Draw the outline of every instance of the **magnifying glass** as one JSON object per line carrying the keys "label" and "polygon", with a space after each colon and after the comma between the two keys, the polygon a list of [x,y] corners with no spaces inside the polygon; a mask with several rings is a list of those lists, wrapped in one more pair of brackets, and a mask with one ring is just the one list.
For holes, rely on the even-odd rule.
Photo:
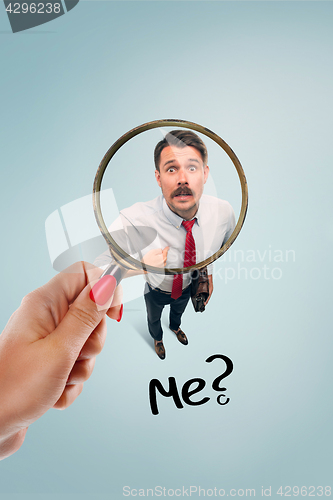
{"label": "magnifying glass", "polygon": [[[227,143],[220,137],[210,130],[196,123],[175,119],[166,119],[149,122],[132,129],[121,137],[112,145],[103,158],[98,168],[93,185],[93,206],[96,220],[100,230],[108,246],[113,259],[101,276],[109,275],[114,277],[118,285],[129,269],[143,271],[157,275],[177,275],[191,273],[195,270],[200,270],[212,263],[226,252],[234,242],[243,226],[246,215],[248,203],[248,192],[246,178],[241,164],[236,155]],[[126,212],[123,218],[124,225],[114,231],[107,227],[102,213],[101,200],[102,182],[107,168],[114,156],[121,147],[136,136],[149,130],[162,127],[173,127],[195,131],[208,137],[224,150],[231,160],[237,172],[241,187],[242,199],[239,217],[232,233],[226,241],[221,241],[217,248],[206,257],[192,265],[185,267],[168,267],[151,265],[143,259],[143,255],[154,239],[159,237],[159,229],[155,224],[149,225],[149,216],[144,217],[143,223],[131,223],[126,216]]]}

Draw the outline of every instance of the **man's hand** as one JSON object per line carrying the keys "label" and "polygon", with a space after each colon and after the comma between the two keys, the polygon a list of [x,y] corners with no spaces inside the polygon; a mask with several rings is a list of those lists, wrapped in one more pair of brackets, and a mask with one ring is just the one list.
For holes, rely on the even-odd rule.
{"label": "man's hand", "polygon": [[163,249],[155,249],[151,250],[146,254],[145,255],[142,261],[144,264],[149,265],[155,267],[166,267],[167,255],[170,248],[169,245],[162,250]]}
{"label": "man's hand", "polygon": [[[149,265],[155,267],[166,267],[167,254],[170,247],[166,247],[163,249],[153,249],[146,253],[141,262],[146,265]],[[127,278],[139,275],[147,274],[147,272],[142,269],[138,269],[134,270],[128,270],[125,277]]]}
{"label": "man's hand", "polygon": [[208,303],[213,292],[213,279],[212,275],[208,275],[209,285],[209,295],[205,303],[204,304],[206,307]]}

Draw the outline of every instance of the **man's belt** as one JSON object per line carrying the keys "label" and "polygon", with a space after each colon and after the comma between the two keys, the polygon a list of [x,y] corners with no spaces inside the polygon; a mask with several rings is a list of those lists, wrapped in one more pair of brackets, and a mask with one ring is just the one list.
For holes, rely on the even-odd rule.
{"label": "man's belt", "polygon": [[[171,295],[172,292],[168,292],[160,289],[157,287],[153,288],[147,281],[148,286],[151,291],[155,291],[165,294],[172,296]],[[193,285],[191,283],[181,291],[184,293],[184,291],[188,290],[189,287]]]}

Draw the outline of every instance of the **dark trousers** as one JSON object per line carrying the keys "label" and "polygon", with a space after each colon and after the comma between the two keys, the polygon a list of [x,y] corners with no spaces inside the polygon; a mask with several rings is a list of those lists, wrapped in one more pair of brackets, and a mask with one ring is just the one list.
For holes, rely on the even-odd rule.
{"label": "dark trousers", "polygon": [[183,292],[181,296],[177,299],[171,298],[171,293],[166,293],[158,289],[154,289],[146,283],[144,293],[147,312],[148,325],[149,333],[154,339],[158,341],[162,340],[163,334],[161,323],[161,315],[165,305],[170,305],[170,313],[169,326],[171,330],[177,331],[181,323],[181,317],[186,307],[191,295],[191,286],[188,286]]}

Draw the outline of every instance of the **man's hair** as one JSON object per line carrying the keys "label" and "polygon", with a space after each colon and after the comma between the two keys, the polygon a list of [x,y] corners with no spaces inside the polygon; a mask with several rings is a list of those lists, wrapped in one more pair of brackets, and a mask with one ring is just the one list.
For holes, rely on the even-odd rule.
{"label": "man's hair", "polygon": [[207,166],[208,156],[207,149],[204,143],[198,135],[191,131],[185,130],[175,130],[168,133],[163,140],[158,143],[155,148],[154,155],[155,166],[156,170],[160,171],[160,157],[163,149],[169,146],[174,146],[179,148],[183,148],[189,146],[194,147],[200,153],[204,166]]}

